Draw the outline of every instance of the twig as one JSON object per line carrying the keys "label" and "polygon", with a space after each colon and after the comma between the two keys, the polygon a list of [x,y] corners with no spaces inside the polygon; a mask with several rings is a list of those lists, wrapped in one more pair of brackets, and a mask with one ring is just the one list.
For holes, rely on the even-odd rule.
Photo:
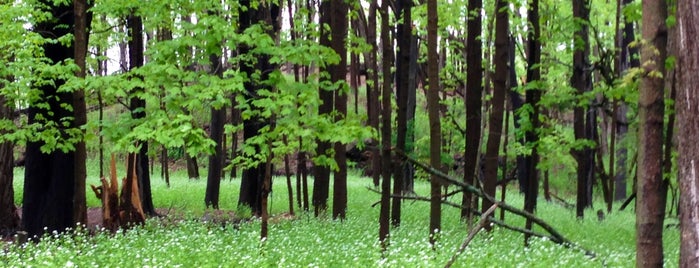
{"label": "twig", "polygon": [[451,267],[456,260],[458,256],[462,254],[468,245],[473,239],[478,232],[487,224],[489,216],[494,212],[498,205],[494,203],[489,209],[482,214],[479,222],[469,233],[467,237],[461,245],[457,251],[446,264],[445,268]]}

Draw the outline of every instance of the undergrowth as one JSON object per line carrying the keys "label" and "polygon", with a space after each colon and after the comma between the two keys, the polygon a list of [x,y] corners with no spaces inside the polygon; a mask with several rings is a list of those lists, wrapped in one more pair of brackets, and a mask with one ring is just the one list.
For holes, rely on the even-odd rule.
{"label": "undergrowth", "polygon": [[[152,181],[155,206],[189,214],[168,220],[150,220],[143,226],[115,234],[100,232],[92,234],[80,229],[60,235],[50,235],[37,244],[11,245],[0,253],[0,263],[7,267],[218,267],[442,267],[454,253],[468,233],[468,226],[459,219],[459,210],[443,206],[443,218],[438,243],[434,251],[428,241],[429,207],[428,203],[407,201],[403,205],[401,226],[391,230],[390,244],[383,254],[378,239],[378,206],[372,206],[380,197],[367,189],[371,184],[371,179],[354,176],[348,181],[349,195],[348,219],[336,221],[327,216],[316,218],[310,214],[297,211],[295,219],[273,218],[268,239],[261,242],[259,236],[260,223],[258,219],[235,224],[213,224],[203,222],[200,216],[205,212],[204,201],[205,180],[188,180],[185,173],[174,173],[170,189],[159,178]],[[576,219],[574,212],[556,204],[540,200],[536,215],[547,221],[564,235],[579,246],[595,253],[595,257],[587,256],[582,250],[563,247],[545,239],[535,239],[528,248],[524,247],[522,234],[496,227],[491,232],[480,232],[454,264],[458,267],[633,267],[635,263],[635,218],[632,208],[622,212],[615,211],[599,221],[593,211],[587,211],[585,220]],[[272,215],[278,216],[288,211],[285,178],[276,178],[270,201]],[[665,230],[665,254],[667,267],[677,267],[679,240],[679,232],[673,227]],[[235,211],[240,180],[223,180],[221,187],[221,209]],[[518,207],[522,207],[522,197],[512,189],[507,201]],[[512,214],[506,214],[507,223],[524,227],[524,220]],[[416,191],[421,194],[428,193],[429,184],[416,181]],[[99,200],[90,197],[89,206],[99,206]],[[15,183],[17,193],[21,196],[21,179]],[[96,178],[89,178],[88,184],[96,182]]]}

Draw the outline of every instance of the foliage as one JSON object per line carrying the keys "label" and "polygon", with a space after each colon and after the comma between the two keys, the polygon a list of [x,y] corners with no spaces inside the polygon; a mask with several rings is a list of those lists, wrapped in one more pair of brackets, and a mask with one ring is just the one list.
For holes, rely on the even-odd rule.
{"label": "foliage", "polygon": [[[365,189],[371,183],[369,178],[351,177],[348,182],[349,195],[353,197],[348,209],[348,218],[341,222],[328,219],[316,219],[307,214],[298,215],[293,221],[279,216],[287,209],[285,185],[277,182],[270,198],[272,218],[268,241],[259,242],[259,220],[255,219],[237,224],[231,223],[224,226],[202,222],[200,217],[205,210],[202,200],[205,188],[205,181],[188,180],[185,173],[175,173],[171,180],[171,189],[161,180],[154,180],[154,199],[157,207],[170,208],[171,214],[180,215],[164,221],[152,220],[142,227],[112,235],[105,233],[90,234],[84,230],[78,230],[77,234],[53,235],[37,244],[13,245],[0,253],[0,260],[8,267],[47,266],[174,266],[301,267],[357,267],[432,267],[444,265],[469,231],[461,221],[458,210],[445,207],[443,228],[436,250],[432,250],[427,238],[427,203],[408,202],[404,204],[403,220],[400,228],[393,231],[386,258],[381,258],[380,248],[375,231],[378,209],[370,207],[379,197]],[[529,248],[524,248],[520,234],[496,227],[492,233],[480,233],[455,264],[459,267],[598,267],[602,266],[619,267],[632,267],[635,259],[635,248],[634,215],[632,211],[610,213],[602,222],[594,218],[582,220],[576,219],[574,213],[555,203],[542,202],[538,207],[538,215],[550,222],[571,239],[598,255],[594,259],[577,250],[568,249],[544,240],[536,239]],[[676,267],[678,257],[679,233],[676,228],[666,228],[665,234],[666,266]],[[222,196],[230,198],[236,195],[239,181],[222,181]],[[415,186],[418,194],[426,194],[429,188],[428,183],[418,181]],[[524,199],[516,194],[510,194],[507,201],[519,207]],[[507,214],[508,223],[523,227],[524,221]],[[235,210],[233,200],[222,202],[223,210]]]}

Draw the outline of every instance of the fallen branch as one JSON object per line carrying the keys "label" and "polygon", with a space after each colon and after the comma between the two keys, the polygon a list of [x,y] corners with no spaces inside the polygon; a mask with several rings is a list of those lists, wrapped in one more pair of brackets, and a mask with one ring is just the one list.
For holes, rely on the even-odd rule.
{"label": "fallen branch", "polygon": [[451,267],[456,260],[459,255],[461,255],[468,245],[473,239],[478,232],[487,224],[488,220],[487,220],[497,207],[497,204],[493,204],[487,211],[482,214],[479,222],[469,233],[467,237],[461,245],[457,251],[447,263],[446,262],[445,268]]}
{"label": "fallen branch", "polygon": [[479,189],[469,184],[450,177],[449,175],[445,174],[440,171],[409,156],[397,149],[393,149],[397,154],[432,175],[435,175],[444,185],[452,184],[460,187],[464,190],[472,193],[481,198],[487,199],[502,209],[530,220],[550,234],[551,240],[555,243],[568,247],[574,247],[582,250],[589,256],[595,256],[595,254],[590,251],[583,248],[567,239],[551,226],[543,220],[532,214],[523,210],[514,207],[504,202],[499,201],[489,195],[484,193]]}

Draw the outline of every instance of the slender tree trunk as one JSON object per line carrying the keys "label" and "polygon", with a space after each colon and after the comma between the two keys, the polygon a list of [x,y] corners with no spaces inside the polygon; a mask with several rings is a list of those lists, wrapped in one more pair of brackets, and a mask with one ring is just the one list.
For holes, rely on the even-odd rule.
{"label": "slender tree trunk", "polygon": [[[219,197],[221,177],[223,169],[224,159],[223,141],[225,120],[226,120],[226,111],[225,107],[211,107],[210,134],[210,138],[216,143],[214,153],[209,156],[209,161],[205,199],[206,208],[211,207],[215,209],[219,209]],[[217,76],[221,77],[223,73],[223,66],[219,56],[213,54],[209,57],[212,64],[212,73]]]}
{"label": "slender tree trunk", "polygon": [[[367,36],[367,41],[371,46],[370,57],[368,58],[367,71],[367,81],[366,85],[367,95],[367,109],[369,126],[373,128],[378,132],[379,130],[379,120],[380,106],[379,99],[380,91],[379,93],[378,56],[378,46],[376,42],[377,36],[376,30],[377,26],[376,22],[377,18],[376,14],[378,7],[377,1],[371,1],[369,8]],[[373,183],[375,187],[379,187],[381,171],[380,167],[381,163],[380,150],[379,151],[378,141],[373,141],[371,149],[371,174]]]}
{"label": "slender tree trunk", "polygon": [[[74,45],[75,61],[79,69],[76,74],[76,77],[85,78],[86,72],[86,60],[88,45],[88,40],[89,28],[91,23],[92,15],[87,13],[88,5],[86,0],[73,0],[75,20],[74,33]],[[75,173],[74,220],[76,223],[87,224],[86,191],[86,180],[87,176],[86,163],[87,158],[86,145],[84,139],[81,139],[75,146],[75,158],[74,167]],[[84,89],[78,89],[73,94],[73,105],[74,119],[73,126],[79,128],[83,127],[87,122],[87,114]]]}
{"label": "slender tree trunk", "polygon": [[[336,53],[341,56],[339,64],[328,66],[328,70],[331,74],[331,82],[336,83],[342,81],[346,81],[347,71],[347,57],[346,40],[348,32],[348,5],[342,0],[331,0],[331,36],[332,34],[331,46]],[[334,157],[339,169],[334,173],[333,196],[333,204],[332,213],[333,219],[339,219],[344,220],[346,216],[347,204],[347,176],[346,145],[338,142],[334,144],[335,153]],[[347,94],[343,88],[338,88],[334,93],[334,109],[337,113],[335,120],[338,122],[346,117],[347,113]]]}
{"label": "slender tree trunk", "polygon": [[[477,185],[477,163],[478,163],[481,133],[482,116],[481,112],[482,108],[483,75],[482,58],[482,45],[481,38],[482,18],[481,14],[482,4],[482,0],[469,0],[468,8],[469,12],[467,26],[468,30],[467,41],[467,76],[465,97],[466,121],[466,125],[465,140],[466,146],[464,154],[464,182],[473,185]],[[472,194],[465,192],[463,196],[462,205],[467,208],[461,210],[461,217],[465,218],[470,216],[475,208],[474,206]]]}
{"label": "slender tree trunk", "polygon": [[[432,168],[440,169],[441,164],[441,127],[439,115],[439,99],[440,85],[438,65],[437,43],[438,29],[437,25],[438,19],[437,4],[437,0],[427,0],[427,16],[428,22],[427,26],[428,68],[428,89],[427,94],[428,110],[428,114],[430,129],[430,164]],[[436,175],[431,174],[430,179],[430,192],[431,196],[430,209],[429,240],[434,248],[437,238],[436,236],[441,228],[441,185],[439,179]],[[477,65],[480,66],[480,60]]]}
{"label": "slender tree trunk", "polygon": [[[508,87],[508,80],[509,70],[508,66],[509,60],[509,13],[507,9],[507,2],[503,0],[497,0],[496,9],[495,54],[494,63],[495,67],[494,86],[491,111],[488,130],[489,130],[486,148],[484,179],[484,193],[495,197],[498,178],[498,162],[503,121],[505,97]],[[482,209],[486,210],[492,206],[492,200],[483,199]],[[490,231],[490,225],[486,223],[485,228]]]}
{"label": "slender tree trunk", "polygon": [[[576,20],[578,29],[574,34],[575,46],[573,57],[574,70],[571,80],[572,85],[577,91],[577,95],[582,98],[587,92],[591,90],[591,79],[588,65],[590,49],[588,34],[589,8],[590,2],[587,0],[575,0],[573,3],[573,14]],[[591,172],[594,167],[593,161],[594,157],[592,148],[587,147],[578,149],[573,152],[578,165],[577,170],[577,185],[576,216],[581,219],[584,215],[584,209],[592,206],[591,193],[588,189],[592,184]],[[591,108],[578,105],[574,108],[574,131],[576,140],[582,140],[590,138],[588,134],[590,128],[594,126],[589,124],[588,118],[592,112]]]}
{"label": "slender tree trunk", "polygon": [[[313,169],[314,176],[313,193],[312,199],[314,210],[314,214],[318,216],[326,211],[328,206],[327,203],[329,196],[330,167],[322,165],[315,165]],[[331,32],[328,31],[325,25],[332,27],[332,15],[333,17],[332,1],[321,1],[320,6],[320,23],[321,27],[320,34],[320,44],[327,47],[332,47]],[[318,112],[320,116],[330,116],[334,106],[334,92],[325,89],[319,88],[319,95],[322,102],[319,108]],[[329,150],[332,148],[329,142],[319,140],[317,143],[316,152],[317,155],[327,155]],[[324,69],[332,75],[333,71],[332,67],[329,66]],[[340,55],[340,57],[345,57],[345,55]]]}
{"label": "slender tree trunk", "polygon": [[382,249],[386,250],[388,245],[390,218],[390,204],[391,164],[392,160],[391,147],[391,94],[392,90],[391,67],[393,59],[393,53],[391,41],[389,34],[389,6],[387,1],[382,1],[380,12],[381,16],[381,37],[382,55],[383,59],[382,64],[383,81],[382,86],[381,121],[381,173],[382,177],[381,186],[380,212],[379,219],[379,239],[382,245]]}
{"label": "slender tree trunk", "polygon": [[[539,182],[537,166],[538,162],[538,149],[536,144],[538,143],[538,136],[536,132],[540,125],[539,118],[539,108],[538,104],[541,94],[541,89],[536,87],[526,90],[526,103],[531,106],[532,111],[529,116],[531,124],[530,128],[526,130],[525,135],[526,142],[532,146],[532,151],[530,155],[525,158],[527,174],[527,181],[525,189],[525,202],[524,207],[525,211],[533,214],[536,209],[538,193],[538,186]],[[533,0],[530,4],[528,11],[528,18],[529,25],[532,25],[532,30],[528,32],[528,57],[527,82],[530,83],[540,80],[541,45],[540,41],[539,0]],[[525,224],[525,228],[531,230],[532,226],[532,222],[529,218]],[[530,236],[525,234],[525,243],[527,246]]]}
{"label": "slender tree trunk", "polygon": [[684,52],[679,55],[679,79],[678,98],[676,103],[678,120],[678,165],[679,173],[678,178],[680,186],[680,231],[681,235],[679,267],[699,267],[699,174],[696,163],[699,158],[699,119],[699,87],[699,75],[699,44],[690,37],[699,35],[699,28],[696,24],[699,20],[699,6],[697,1],[685,0],[679,0],[677,12],[678,22],[678,39],[679,51]]}
{"label": "slender tree trunk", "polygon": [[640,83],[639,108],[639,133],[637,203],[636,215],[637,237],[637,267],[663,267],[663,253],[662,238],[666,193],[662,175],[662,155],[664,112],[664,79],[665,71],[664,64],[666,56],[667,30],[665,23],[667,15],[667,8],[665,0],[649,0],[643,2],[643,18],[642,29],[643,39],[648,41],[642,46],[641,60],[644,72]]}

